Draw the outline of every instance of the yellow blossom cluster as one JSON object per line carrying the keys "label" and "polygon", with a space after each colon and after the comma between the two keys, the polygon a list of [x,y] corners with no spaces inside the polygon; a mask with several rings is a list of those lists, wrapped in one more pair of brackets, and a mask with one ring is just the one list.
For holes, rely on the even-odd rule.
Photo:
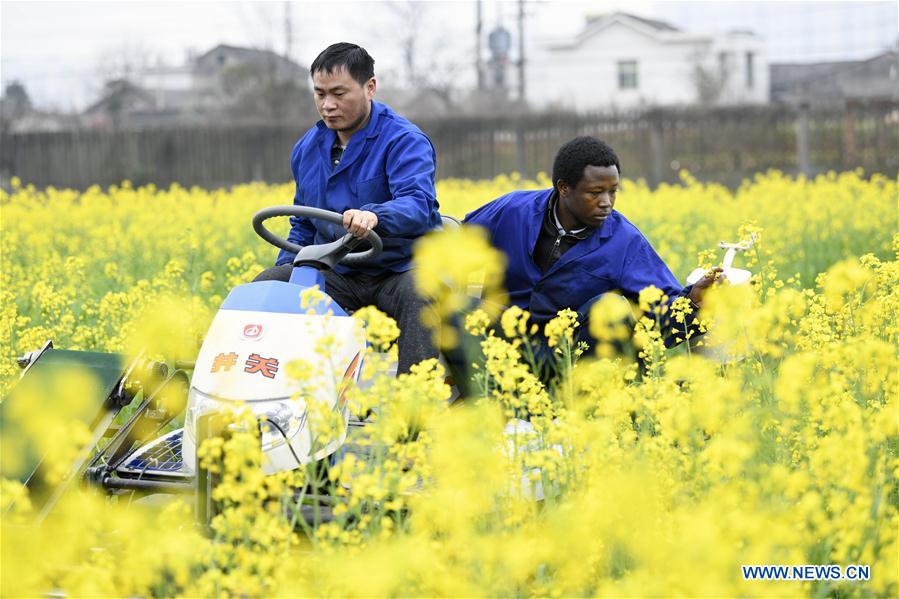
{"label": "yellow blossom cluster", "polygon": [[[733,191],[683,175],[682,184],[651,190],[641,182],[625,181],[616,207],[641,228],[681,280],[696,266],[715,266],[717,242],[756,238],[756,244],[737,266],[754,270],[751,286],[718,285],[707,294],[700,315],[709,333],[668,351],[661,342],[692,313],[689,301],[666,305],[659,289],[645,289],[635,304],[609,294],[591,310],[589,330],[599,343],[587,353],[573,344],[580,323],[569,309],[539,328],[524,309],[494,310],[502,300],[502,258],[479,233],[463,229],[431,234],[416,247],[417,281],[439,306],[432,322],[445,335],[463,329],[477,339],[481,355],[472,396],[451,406],[444,366],[432,359],[395,378],[383,374],[400,330],[374,307],[357,312],[369,340],[360,382],[347,388],[348,412],[367,422],[331,460],[273,476],[262,475],[258,428],[247,412],[231,414],[230,435],[201,443],[199,457],[217,482],[211,497],[218,510],[207,530],[192,521],[191,498],[108,496],[73,485],[53,511],[38,521],[26,489],[9,477],[0,480],[0,593],[4,596],[626,596],[896,596],[899,517],[899,374],[899,237],[893,230],[897,182],[856,172],[823,175],[811,181],[769,171]],[[40,190],[16,183],[12,192],[1,192],[0,389],[4,397],[16,381],[15,357],[53,339],[56,347],[192,360],[212,315],[231,287],[250,280],[274,259],[275,251],[256,238],[248,224],[255,209],[290,202],[291,186],[244,185],[225,190],[117,186],[104,190]],[[87,445],[86,431],[70,423],[91,390],[77,375],[47,397],[19,397],[5,407],[1,463],[6,474],[33,448],[66,465]],[[513,188],[547,186],[545,175],[537,180],[439,181],[441,208],[456,217]],[[869,565],[870,580],[745,580],[741,565]],[[344,375],[345,365],[322,361],[285,366],[301,386]],[[309,421],[328,441],[339,439],[344,413],[310,403]],[[547,386],[533,367],[533,338],[545,335],[558,381]],[[326,355],[335,340],[325,320],[316,349]],[[316,289],[303,297],[307,309],[322,297]],[[53,482],[69,474],[62,467],[48,471]]]}

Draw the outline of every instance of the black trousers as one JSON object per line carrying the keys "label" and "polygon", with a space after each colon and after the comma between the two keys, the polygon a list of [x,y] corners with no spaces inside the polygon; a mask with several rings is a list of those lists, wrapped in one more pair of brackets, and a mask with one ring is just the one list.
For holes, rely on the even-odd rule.
{"label": "black trousers", "polygon": [[[429,358],[437,358],[438,352],[433,342],[432,333],[421,321],[422,311],[430,309],[428,302],[419,296],[416,291],[412,272],[386,272],[379,275],[368,275],[360,273],[342,275],[333,271],[325,271],[326,293],[347,312],[352,312],[366,306],[373,305],[394,319],[400,330],[398,341],[398,374],[407,373],[412,365]],[[256,277],[254,281],[274,280],[289,281],[293,265],[282,265],[266,269]]]}

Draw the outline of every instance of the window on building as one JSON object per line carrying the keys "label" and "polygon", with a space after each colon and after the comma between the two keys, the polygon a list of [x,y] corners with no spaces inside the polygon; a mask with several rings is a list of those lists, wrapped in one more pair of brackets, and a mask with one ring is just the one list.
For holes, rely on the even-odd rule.
{"label": "window on building", "polygon": [[750,51],[747,51],[745,56],[746,58],[746,87],[751,90],[754,86],[754,53]]}
{"label": "window on building", "polygon": [[618,61],[618,75],[619,89],[636,89],[638,86],[637,60]]}

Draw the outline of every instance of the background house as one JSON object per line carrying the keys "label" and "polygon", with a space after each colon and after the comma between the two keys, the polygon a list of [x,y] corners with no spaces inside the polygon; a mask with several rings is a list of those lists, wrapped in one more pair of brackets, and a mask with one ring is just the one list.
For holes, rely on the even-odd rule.
{"label": "background house", "polygon": [[749,31],[734,31],[712,34],[699,34],[683,31],[666,22],[616,12],[588,18],[583,31],[568,39],[543,42],[535,45],[528,60],[528,103],[535,108],[559,107],[579,110],[622,109],[693,104],[715,105],[760,104],[768,101],[768,67],[763,40]]}
{"label": "background house", "polygon": [[81,115],[82,121],[85,125],[94,128],[119,127],[123,119],[127,119],[133,123],[138,122],[143,125],[148,120],[153,120],[156,115],[160,113],[153,93],[126,80],[113,80],[107,82],[100,98],[86,109]]}
{"label": "background house", "polygon": [[203,108],[209,110],[224,109],[228,112],[246,117],[256,114],[259,118],[273,120],[287,118],[291,103],[298,99],[294,95],[301,91],[305,93],[308,89],[308,69],[272,51],[226,45],[219,45],[192,60],[191,69],[193,90]]}
{"label": "background house", "polygon": [[899,101],[899,51],[893,49],[863,60],[798,64],[771,64],[771,101],[781,103],[796,103],[805,102],[813,106],[835,105],[848,102]]}
{"label": "background house", "polygon": [[81,114],[84,125],[93,128],[138,128],[195,124],[244,124],[308,119],[313,111],[308,82],[308,69],[271,51],[225,45],[219,45],[202,54],[189,57],[185,64],[173,67],[159,65],[135,72],[129,79],[120,79],[107,82],[99,98]]}

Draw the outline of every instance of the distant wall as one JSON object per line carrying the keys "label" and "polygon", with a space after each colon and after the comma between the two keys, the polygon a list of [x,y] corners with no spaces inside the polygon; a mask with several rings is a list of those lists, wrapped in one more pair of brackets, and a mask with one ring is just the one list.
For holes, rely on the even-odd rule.
{"label": "distant wall", "polygon": [[127,179],[136,184],[153,183],[164,187],[176,181],[185,186],[216,187],[255,180],[272,181],[290,181],[290,151],[298,136],[297,131],[286,127],[267,126],[232,128],[165,128],[130,131],[80,130],[3,135],[0,153],[0,171],[5,179],[13,174],[25,182],[41,186],[69,187],[83,189],[93,184],[105,186]]}
{"label": "distant wall", "polygon": [[[862,168],[892,176],[899,174],[899,103],[865,103],[827,109],[799,109],[777,106],[714,109],[669,109],[617,114],[540,114],[500,117],[460,117],[417,121],[438,149],[438,177],[487,178],[517,170],[528,176],[550,171],[556,148],[576,135],[593,134],[609,142],[619,152],[625,177],[645,179],[651,184],[676,181],[679,169],[686,168],[701,180],[718,181],[733,187],[760,170],[775,168],[791,173]],[[39,186],[85,188],[93,184],[106,186],[128,179],[137,184],[152,182],[165,187],[174,181],[186,186],[216,187],[255,180],[282,182],[290,180],[289,154],[303,128],[295,125],[233,128],[192,128],[110,132],[84,130],[48,133],[3,134],[0,140],[0,182],[5,186],[12,175]]]}

